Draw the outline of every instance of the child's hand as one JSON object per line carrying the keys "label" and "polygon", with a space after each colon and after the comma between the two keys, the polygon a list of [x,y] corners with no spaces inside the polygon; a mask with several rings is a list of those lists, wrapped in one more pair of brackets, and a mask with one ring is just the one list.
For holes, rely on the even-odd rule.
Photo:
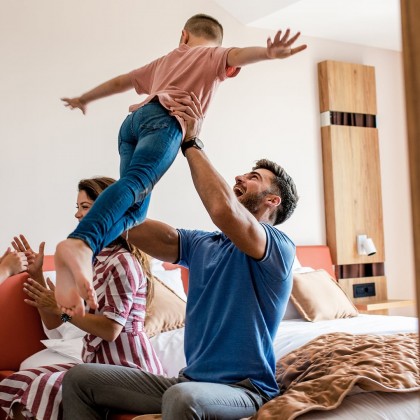
{"label": "child's hand", "polygon": [[84,115],[86,112],[86,103],[83,102],[80,97],[75,97],[77,98],[61,98],[62,101],[65,102],[65,106],[68,107],[70,107],[70,109],[74,109],[77,108],[81,110]]}
{"label": "child's hand", "polygon": [[287,29],[282,37],[282,31],[278,31],[275,36],[273,42],[270,36],[267,40],[267,54],[268,58],[275,59],[280,59],[287,58],[307,48],[307,45],[304,44],[294,48],[291,47],[300,36],[300,32],[296,33],[293,37],[289,39],[290,29]]}

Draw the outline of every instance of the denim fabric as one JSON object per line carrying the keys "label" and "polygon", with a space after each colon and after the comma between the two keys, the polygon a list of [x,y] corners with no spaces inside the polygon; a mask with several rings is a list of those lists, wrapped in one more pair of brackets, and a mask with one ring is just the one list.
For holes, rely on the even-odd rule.
{"label": "denim fabric", "polygon": [[163,420],[219,419],[232,420],[252,416],[266,401],[257,392],[253,392],[246,379],[242,384],[231,385],[190,381],[182,376],[169,378],[130,368],[112,365],[90,364],[80,364],[69,370],[64,377],[63,384],[63,398],[64,420],[72,420],[76,419],[93,420],[106,418],[107,409],[143,414],[162,413]]}
{"label": "denim fabric", "polygon": [[152,189],[174,161],[180,146],[182,138],[181,128],[177,120],[158,102],[151,102],[127,116],[120,129],[119,138],[120,168],[120,179],[101,193],[88,213],[68,237],[80,239],[87,243],[95,255],[103,248],[124,232],[145,219]]}

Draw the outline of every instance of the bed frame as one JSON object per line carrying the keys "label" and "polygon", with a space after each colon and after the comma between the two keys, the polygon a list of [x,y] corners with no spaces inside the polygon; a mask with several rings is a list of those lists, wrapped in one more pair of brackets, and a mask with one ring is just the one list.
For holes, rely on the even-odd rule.
{"label": "bed frame", "polygon": [[[298,259],[302,266],[307,267],[311,267],[315,269],[325,269],[335,280],[336,278],[330,252],[328,245],[303,245],[301,246],[297,246],[296,253]],[[168,263],[164,262],[163,266],[166,270],[170,270],[178,268],[181,268],[181,274],[185,292],[188,292],[188,269],[175,264]]]}

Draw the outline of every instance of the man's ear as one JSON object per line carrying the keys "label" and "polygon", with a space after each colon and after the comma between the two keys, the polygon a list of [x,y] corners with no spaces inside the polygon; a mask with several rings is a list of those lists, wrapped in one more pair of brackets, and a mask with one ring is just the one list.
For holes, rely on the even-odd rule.
{"label": "man's ear", "polygon": [[183,44],[188,44],[189,36],[189,32],[185,29],[183,29],[181,34],[180,45]]}
{"label": "man's ear", "polygon": [[281,200],[280,196],[272,194],[270,194],[266,196],[267,200],[267,201],[270,206],[275,207],[279,206],[281,204]]}

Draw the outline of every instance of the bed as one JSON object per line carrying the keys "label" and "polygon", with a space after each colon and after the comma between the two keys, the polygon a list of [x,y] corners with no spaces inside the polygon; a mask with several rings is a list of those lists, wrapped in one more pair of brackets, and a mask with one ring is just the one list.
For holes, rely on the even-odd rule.
{"label": "bed", "polygon": [[[418,319],[410,317],[360,314],[334,280],[334,271],[328,246],[315,246],[301,246],[297,248],[297,262],[294,267],[294,289],[284,319],[274,340],[279,382],[282,382],[282,395],[264,405],[252,419],[333,419],[353,419],[357,418],[376,419],[420,419],[420,382],[418,344]],[[180,328],[158,334],[152,338],[152,342],[169,375],[174,375],[186,364],[182,351],[184,329]],[[145,419],[149,416],[139,416],[139,420]]]}
{"label": "bed", "polygon": [[[419,397],[420,385],[418,350],[418,319],[410,317],[358,314],[357,310],[334,280],[334,273],[328,246],[298,246],[294,268],[294,286],[287,310],[273,343],[277,360],[278,379],[282,389],[282,395],[265,404],[252,419],[322,419],[339,418],[344,420],[357,418],[376,419],[419,419],[420,407]],[[157,294],[148,327],[152,343],[168,375],[173,376],[185,365],[183,350],[185,300],[188,287],[188,270],[175,265],[155,261],[152,271],[163,283],[158,285]],[[42,341],[47,351],[39,360],[39,353],[22,362],[21,369],[45,364],[45,357],[53,357],[78,360],[81,347],[81,337],[73,337],[67,332],[67,340],[50,338]],[[135,419],[135,414],[111,415],[110,419]],[[139,420],[156,419],[160,416],[145,415],[138,416]]]}

